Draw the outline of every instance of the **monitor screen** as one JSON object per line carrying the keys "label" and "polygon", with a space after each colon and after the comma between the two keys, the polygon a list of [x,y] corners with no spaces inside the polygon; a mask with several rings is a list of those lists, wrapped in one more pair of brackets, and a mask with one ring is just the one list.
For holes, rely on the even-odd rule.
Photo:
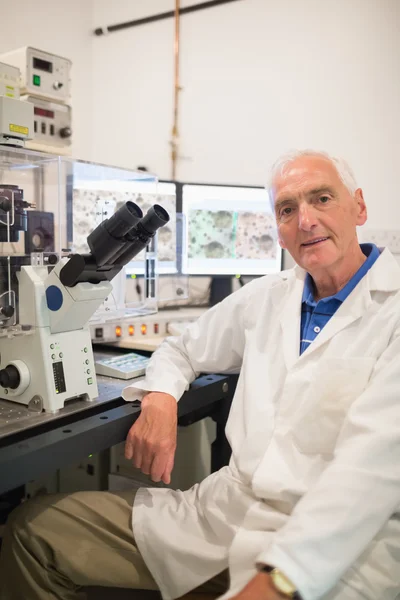
{"label": "monitor screen", "polygon": [[[177,274],[177,226],[176,203],[176,187],[175,183],[169,182],[158,182],[156,186],[156,191],[150,192],[144,188],[138,192],[134,202],[138,204],[144,213],[154,204],[159,204],[168,212],[170,219],[166,225],[158,230],[157,234],[157,273],[161,275],[164,274]],[[143,267],[144,251],[139,254],[129,263],[125,267],[127,276],[140,275],[144,273]]]}
{"label": "monitor screen", "polygon": [[191,275],[261,275],[281,271],[282,252],[277,239],[275,219],[266,190],[258,187],[249,187],[191,184],[184,184],[182,191],[182,211],[186,225],[183,245],[182,272]]}
{"label": "monitor screen", "polygon": [[[72,185],[72,250],[76,253],[88,253],[89,249],[86,239],[88,235],[104,218],[108,218],[128,200],[135,202],[145,214],[152,205],[157,203],[167,210],[170,220],[167,225],[157,231],[157,249],[158,265],[157,269],[159,274],[175,274],[177,270],[176,231],[176,187],[174,182],[158,182],[142,180],[120,180],[114,179],[106,180],[79,176],[75,173]],[[127,276],[144,275],[144,250],[125,266]]]}

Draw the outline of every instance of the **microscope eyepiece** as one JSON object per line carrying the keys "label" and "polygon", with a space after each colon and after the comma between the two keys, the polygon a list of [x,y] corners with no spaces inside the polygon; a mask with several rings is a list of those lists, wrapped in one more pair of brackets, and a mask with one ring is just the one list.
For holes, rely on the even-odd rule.
{"label": "microscope eyepiece", "polygon": [[60,280],[66,287],[72,287],[80,282],[90,282],[94,283],[99,281],[110,280],[135,256],[148,245],[158,229],[166,224],[169,220],[169,216],[166,210],[161,206],[156,204],[150,208],[144,217],[140,207],[129,200],[109,218],[98,225],[92,233],[88,236],[87,240],[91,253],[87,255],[72,255],[67,263],[60,271]]}
{"label": "microscope eyepiece", "polygon": [[143,218],[140,222],[141,227],[142,227],[151,234],[155,233],[158,229],[166,224],[169,220],[169,216],[166,210],[161,206],[156,204],[151,207]]}
{"label": "microscope eyepiece", "polygon": [[117,239],[120,239],[125,236],[128,231],[134,227],[143,216],[143,213],[139,206],[131,201],[128,201],[115,212],[105,223],[105,227],[110,234]]}
{"label": "microscope eyepiece", "polygon": [[126,235],[126,245],[114,257],[115,263],[124,266],[142,250],[148,245],[158,229],[166,224],[169,220],[169,216],[166,210],[161,206],[156,204],[151,207],[143,218]]}
{"label": "microscope eyepiece", "polygon": [[139,206],[129,200],[115,212],[110,218],[105,220],[88,236],[87,241],[92,254],[98,267],[113,263],[113,258],[123,249],[126,242],[125,236],[139,223],[143,213]]}

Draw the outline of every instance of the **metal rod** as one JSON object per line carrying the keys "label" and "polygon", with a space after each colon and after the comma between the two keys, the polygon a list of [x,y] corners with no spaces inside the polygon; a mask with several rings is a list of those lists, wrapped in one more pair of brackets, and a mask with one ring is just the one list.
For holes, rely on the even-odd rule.
{"label": "metal rod", "polygon": [[179,73],[180,51],[180,0],[175,0],[175,27],[174,50],[174,107],[173,122],[171,144],[171,156],[172,168],[171,176],[172,180],[176,180],[176,165],[178,156],[179,136],[178,126],[179,104],[179,94],[180,90]]}
{"label": "metal rod", "polygon": [[[175,11],[167,11],[169,12],[162,13],[131,21],[105,27],[99,27],[94,30],[94,34],[98,36],[109,33],[154,22],[175,17]],[[200,3],[192,6],[182,8],[178,11],[180,15],[187,14],[209,8],[212,8],[217,6],[234,2],[239,0],[212,0]]]}

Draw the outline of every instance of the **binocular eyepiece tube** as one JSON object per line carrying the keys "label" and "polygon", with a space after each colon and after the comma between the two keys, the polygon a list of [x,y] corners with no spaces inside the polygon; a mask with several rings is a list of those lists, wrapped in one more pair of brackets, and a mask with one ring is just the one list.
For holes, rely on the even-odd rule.
{"label": "binocular eyepiece tube", "polygon": [[143,216],[143,213],[139,206],[129,200],[113,214],[110,218],[105,220],[88,236],[87,241],[90,249],[98,266],[102,266],[109,263],[115,254],[124,248],[126,241],[125,236],[140,220]]}
{"label": "binocular eyepiece tube", "polygon": [[148,245],[158,229],[166,224],[169,220],[169,216],[166,210],[158,204],[152,206],[138,224],[127,233],[125,237],[127,241],[125,247],[114,256],[114,263],[124,267],[128,263],[142,250]]}
{"label": "binocular eyepiece tube", "polygon": [[169,221],[169,216],[166,210],[158,204],[152,206],[144,217],[141,208],[132,201],[128,201],[113,214],[111,218],[105,220],[97,226],[87,239],[91,254],[87,255],[73,255],[60,272],[60,281],[69,288],[80,282],[95,282],[107,279],[111,280],[129,261],[148,245],[158,229]]}

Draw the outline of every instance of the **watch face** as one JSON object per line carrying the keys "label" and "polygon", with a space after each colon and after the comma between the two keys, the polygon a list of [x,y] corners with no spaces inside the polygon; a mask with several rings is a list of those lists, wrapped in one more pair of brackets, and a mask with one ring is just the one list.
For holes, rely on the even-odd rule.
{"label": "watch face", "polygon": [[295,593],[296,589],[294,585],[278,570],[274,570],[271,574],[274,584],[279,591],[289,596],[291,596]]}

